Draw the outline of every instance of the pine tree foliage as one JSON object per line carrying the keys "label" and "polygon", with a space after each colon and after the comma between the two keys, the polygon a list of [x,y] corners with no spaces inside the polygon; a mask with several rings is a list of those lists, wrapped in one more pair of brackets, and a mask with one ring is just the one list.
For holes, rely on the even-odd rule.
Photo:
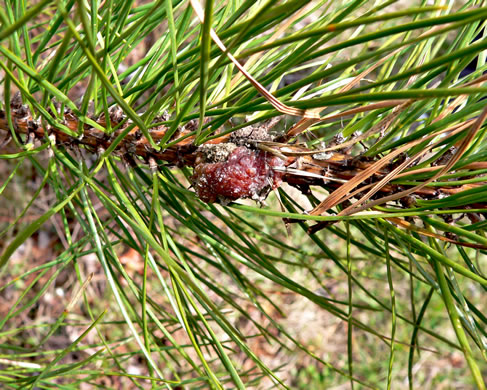
{"label": "pine tree foliage", "polygon": [[[484,389],[487,375],[486,290],[487,255],[486,220],[487,199],[486,6],[483,1],[348,1],[76,0],[0,1],[0,167],[0,285],[0,388],[14,389],[102,387],[111,388],[324,388],[341,385],[357,388],[426,387],[439,383]],[[50,255],[35,263],[21,257],[24,250],[47,235]],[[291,322],[298,302],[305,306],[298,327]],[[326,318],[331,327],[313,326],[306,318]],[[432,362],[447,360],[456,371],[439,363],[431,375]],[[51,302],[50,317],[38,314]],[[70,342],[55,344],[59,334]]]}

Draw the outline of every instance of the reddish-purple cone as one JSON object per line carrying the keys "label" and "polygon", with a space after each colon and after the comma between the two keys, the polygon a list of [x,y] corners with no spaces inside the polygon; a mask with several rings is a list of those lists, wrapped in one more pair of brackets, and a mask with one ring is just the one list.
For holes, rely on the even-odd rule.
{"label": "reddish-purple cone", "polygon": [[274,171],[272,167],[283,167],[284,163],[281,159],[266,152],[254,150],[241,146],[233,150],[226,161],[213,163],[201,163],[195,166],[193,178],[193,182],[195,190],[199,198],[208,203],[212,203],[218,200],[222,202],[231,201],[241,198],[263,199],[271,189],[278,187],[281,183],[282,173]]}

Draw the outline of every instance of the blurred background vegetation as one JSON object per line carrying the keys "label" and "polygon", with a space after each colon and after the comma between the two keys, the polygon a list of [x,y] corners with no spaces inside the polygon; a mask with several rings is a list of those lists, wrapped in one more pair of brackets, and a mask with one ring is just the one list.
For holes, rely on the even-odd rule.
{"label": "blurred background vegetation", "polygon": [[[1,0],[0,5],[0,138],[0,233],[0,387],[7,389],[290,388],[294,389],[397,388],[483,388],[487,377],[486,294],[486,200],[485,74],[487,5],[482,1],[259,1]],[[192,167],[158,159],[155,170],[132,149],[115,149],[136,125],[142,138],[163,125],[165,134],[147,148],[166,150],[191,141],[199,145],[248,125],[260,126],[271,118],[281,118],[273,129],[290,143],[321,154],[327,146],[372,164],[387,160],[391,171],[400,166],[377,195],[344,213],[377,182],[357,181],[337,202],[318,213],[311,213],[335,190],[325,182],[309,189],[285,184],[271,192],[263,206],[244,199],[225,205],[202,203],[191,188]],[[230,52],[260,85],[289,107],[311,110],[325,120],[315,121],[284,114],[229,59]],[[120,134],[106,150],[83,146],[81,135],[87,127],[101,135]],[[18,123],[25,116],[59,138],[27,136]],[[386,198],[409,188],[422,185],[423,192],[408,197]],[[215,42],[211,29],[227,47],[227,54]],[[363,185],[354,198],[345,199],[347,194]],[[100,118],[121,117],[115,125]],[[62,132],[74,142],[58,142]],[[321,230],[309,231],[319,221]],[[305,124],[293,134],[297,122]],[[200,5],[205,17],[197,16]]]}

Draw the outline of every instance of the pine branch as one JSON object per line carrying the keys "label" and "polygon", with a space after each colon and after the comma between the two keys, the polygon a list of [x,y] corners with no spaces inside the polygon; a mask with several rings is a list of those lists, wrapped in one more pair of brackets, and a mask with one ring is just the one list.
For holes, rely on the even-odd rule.
{"label": "pine branch", "polygon": [[[154,149],[141,131],[128,120],[119,108],[113,108],[110,113],[110,125],[117,130],[109,134],[86,124],[80,125],[78,118],[68,109],[64,113],[62,123],[75,133],[81,127],[82,135],[74,137],[33,117],[27,106],[17,103],[15,98],[11,105],[13,131],[18,135],[24,135],[26,142],[33,142],[34,138],[42,141],[47,135],[55,138],[56,144],[70,148],[83,148],[94,153],[108,149],[116,138],[130,126],[134,126],[115,148],[113,153],[129,161],[137,161],[147,163],[154,161],[162,161],[170,165],[181,167],[186,166],[195,167],[201,160],[203,149],[194,145],[194,131],[199,126],[195,121],[191,121],[177,131],[171,139],[181,139],[178,143],[168,148],[159,150]],[[255,150],[260,150],[283,160],[283,165],[273,168],[279,174],[282,181],[299,188],[302,192],[307,193],[312,185],[321,186],[331,191],[337,188],[371,167],[378,161],[361,155],[355,156],[346,153],[331,152],[325,153],[297,144],[280,143],[264,137],[250,134],[267,134],[267,125],[244,128],[237,136],[226,135],[213,139],[204,145],[225,145],[234,143]],[[456,185],[452,180],[452,185],[423,188],[413,194],[424,199],[437,199],[479,186],[486,185],[487,181],[464,185]],[[347,199],[371,188],[404,161],[406,155],[402,154],[394,160],[384,165],[361,183]],[[168,131],[167,125],[159,124],[167,118],[157,118],[157,122],[150,128],[150,135],[157,144]],[[388,195],[402,191],[409,186],[389,183],[380,189],[375,197],[386,194]],[[10,132],[6,113],[0,110],[0,130]],[[462,167],[463,170],[485,168],[487,164],[475,163]],[[106,129],[106,118],[102,115],[94,120],[100,126]],[[406,199],[400,199],[401,203],[411,206],[411,196]],[[487,208],[487,201],[475,205],[476,208]],[[430,169],[439,169],[443,165],[438,165]]]}

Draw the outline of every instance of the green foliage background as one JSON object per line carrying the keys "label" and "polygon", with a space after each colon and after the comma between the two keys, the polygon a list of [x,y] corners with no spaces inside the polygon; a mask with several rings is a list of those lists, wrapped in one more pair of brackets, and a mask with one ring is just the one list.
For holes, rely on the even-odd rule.
{"label": "green foliage background", "polygon": [[[2,316],[0,320],[0,385],[4,389],[105,387],[112,388],[325,388],[342,385],[354,388],[421,388],[440,384],[456,388],[483,388],[487,375],[485,226],[485,125],[480,127],[452,170],[427,187],[452,186],[460,190],[454,195],[418,200],[413,205],[383,204],[369,212],[337,217],[341,205],[318,217],[304,213],[327,196],[325,188],[315,188],[306,196],[289,187],[281,187],[262,208],[250,202],[237,202],[226,206],[203,204],[189,187],[191,168],[171,168],[161,161],[154,172],[142,161],[128,167],[112,148],[95,155],[44,139],[29,144],[16,131],[10,103],[17,89],[29,110],[44,123],[76,136],[63,122],[66,107],[82,122],[111,134],[116,129],[101,127],[93,120],[118,105],[131,122],[124,133],[138,126],[146,136],[163,111],[169,130],[157,149],[183,142],[176,131],[191,120],[205,118],[194,132],[200,144],[217,136],[218,129],[227,132],[280,115],[239,72],[210,38],[212,27],[228,49],[264,87],[292,108],[320,108],[322,115],[338,114],[352,108],[384,103],[382,107],[312,125],[298,140],[317,150],[337,135],[349,139],[370,129],[395,112],[384,133],[371,133],[351,152],[378,159],[403,146],[410,158],[435,141],[437,145],[413,168],[425,171],[396,179],[393,184],[417,185],[434,175],[434,164],[464,138],[468,130],[444,137],[440,132],[478,118],[485,106],[486,6],[484,1],[318,1],[204,1],[205,22],[200,24],[189,1],[65,0],[2,0],[0,10],[0,61],[4,111],[13,142],[0,150],[0,199],[7,221],[0,226]],[[48,255],[35,263],[23,256],[26,246],[46,234],[56,237]],[[334,222],[315,235],[306,233],[315,220]],[[39,308],[55,303],[60,309],[48,316],[39,315]],[[386,217],[409,221],[424,230],[407,229]],[[407,108],[394,111],[397,99],[412,99]],[[283,118],[281,131],[288,129],[297,118]],[[351,90],[341,89],[369,70]],[[303,317],[297,326],[291,320],[294,309]],[[475,247],[445,242],[444,235]],[[70,341],[60,346],[53,341],[60,334]],[[282,217],[298,220],[287,230]],[[407,147],[431,134],[433,139]],[[35,176],[35,189],[26,184]],[[329,328],[316,318],[326,318]]]}

